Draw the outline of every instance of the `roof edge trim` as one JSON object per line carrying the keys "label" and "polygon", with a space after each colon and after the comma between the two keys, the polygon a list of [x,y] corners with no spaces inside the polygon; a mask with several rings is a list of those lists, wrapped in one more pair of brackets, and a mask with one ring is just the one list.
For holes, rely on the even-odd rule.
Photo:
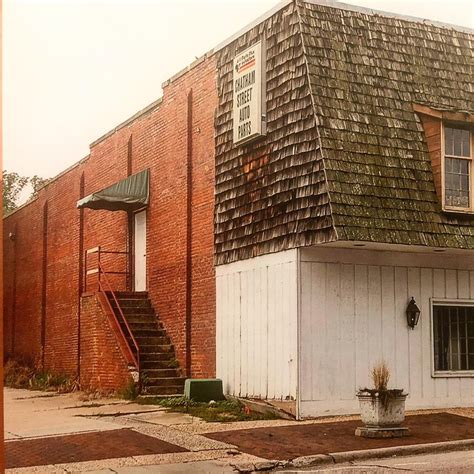
{"label": "roof edge trim", "polygon": [[276,5],[272,8],[260,16],[220,43],[212,51],[217,52],[225,47],[252,29],[265,21],[284,8],[295,1],[293,0],[282,0]]}
{"label": "roof edge trim", "polygon": [[461,122],[474,123],[474,115],[468,112],[458,111],[453,111],[449,110],[432,108],[424,105],[414,103],[412,105],[414,112],[421,114],[427,115],[433,117],[443,120],[454,121]]}
{"label": "roof edge trim", "polygon": [[151,103],[147,106],[140,110],[118,125],[91,143],[89,146],[91,148],[95,146],[116,132],[125,127],[135,120],[146,114],[150,112],[160,105],[163,99],[161,97]]}

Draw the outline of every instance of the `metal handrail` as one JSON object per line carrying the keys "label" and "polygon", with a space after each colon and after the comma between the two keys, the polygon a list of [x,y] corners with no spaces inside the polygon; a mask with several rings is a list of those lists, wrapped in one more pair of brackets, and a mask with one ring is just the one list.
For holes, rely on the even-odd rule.
{"label": "metal handrail", "polygon": [[[115,272],[105,271],[101,261],[101,254],[113,254],[128,255],[128,252],[103,250],[100,246],[85,251],[84,274],[84,287],[87,292],[87,276],[91,274],[97,274],[98,286],[98,291],[103,294],[110,312],[112,314],[121,336],[127,348],[129,349],[130,355],[136,369],[140,376],[140,352],[139,347],[127,321],[114,291],[106,274],[124,274],[128,276],[128,272]],[[127,332],[135,351],[135,355],[130,345],[115,312],[107,293],[110,293],[116,305],[118,311],[118,315],[125,326]],[[88,271],[87,259],[87,255],[97,253],[97,267]]]}
{"label": "metal handrail", "polygon": [[101,274],[121,275],[125,275],[125,288],[128,289],[129,285],[130,272],[128,269],[125,271],[106,271],[102,268],[101,272],[98,267],[88,270],[88,255],[93,254],[97,254],[97,259],[98,263],[101,262],[101,255],[105,254],[114,255],[123,255],[127,256],[129,253],[126,251],[119,251],[103,250],[101,246],[100,246],[85,250],[84,269],[84,290],[87,291],[88,287],[88,283],[87,278],[89,275],[98,274],[98,283],[100,283]]}
{"label": "metal handrail", "polygon": [[99,268],[99,276],[101,272],[104,276],[104,279],[109,289],[104,288],[103,282],[99,279],[99,289],[104,295],[110,310],[114,317],[116,321],[121,334],[124,340],[128,346],[128,342],[115,312],[107,295],[107,291],[111,294],[116,305],[121,319],[125,325],[129,336],[132,342],[136,352],[136,356],[130,351],[136,368],[139,373],[140,371],[140,352],[139,347],[135,339],[127,321],[121,308],[117,298],[103,269],[100,261],[98,262]]}

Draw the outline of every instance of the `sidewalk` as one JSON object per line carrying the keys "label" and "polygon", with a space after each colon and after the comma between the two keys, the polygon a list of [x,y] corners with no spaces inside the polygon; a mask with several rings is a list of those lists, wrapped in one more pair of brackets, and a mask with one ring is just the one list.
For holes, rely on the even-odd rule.
{"label": "sidewalk", "polygon": [[354,437],[354,428],[360,424],[355,417],[340,417],[300,422],[284,420],[270,420],[230,423],[209,423],[182,413],[169,413],[159,407],[108,399],[84,401],[81,394],[54,395],[28,391],[6,389],[6,450],[8,473],[61,472],[142,473],[151,472],[249,472],[253,470],[331,465],[361,459],[451,450],[474,449],[474,409],[438,410],[406,417],[413,436],[405,438],[378,440]]}

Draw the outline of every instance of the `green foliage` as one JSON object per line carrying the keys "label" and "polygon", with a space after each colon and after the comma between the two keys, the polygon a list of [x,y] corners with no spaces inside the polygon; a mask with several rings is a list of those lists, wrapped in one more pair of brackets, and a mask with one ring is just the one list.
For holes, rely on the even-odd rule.
{"label": "green foliage", "polygon": [[126,385],[123,389],[118,392],[118,395],[122,398],[128,400],[135,400],[139,394],[137,385],[134,381],[130,381],[128,385]]}
{"label": "green foliage", "polygon": [[34,175],[32,178],[22,176],[15,172],[9,172],[3,169],[3,211],[4,215],[8,214],[16,209],[18,205],[18,201],[23,190],[29,185],[32,187],[32,192],[28,200],[32,200],[36,197],[39,190],[41,188],[51,180]]}
{"label": "green foliage", "polygon": [[3,213],[7,214],[13,211],[17,206],[17,204],[20,194],[25,187],[28,183],[29,179],[26,177],[21,176],[15,172],[8,172],[5,170],[3,170]]}
{"label": "green foliage", "polygon": [[6,361],[4,368],[4,383],[7,387],[47,391],[56,391],[62,393],[71,392],[78,389],[78,385],[76,380],[66,375],[48,372],[41,369],[38,364],[34,364],[26,359],[11,358]]}
{"label": "green foliage", "polygon": [[277,419],[278,417],[272,413],[261,413],[248,410],[244,405],[237,400],[228,400],[218,401],[212,404],[196,402],[182,397],[172,397],[166,398],[156,397],[138,398],[138,403],[150,405],[159,405],[169,410],[167,411],[186,413],[193,416],[198,417],[208,422],[226,422],[245,421],[269,419]]}
{"label": "green foliage", "polygon": [[175,359],[170,359],[169,361],[165,362],[167,367],[172,368],[178,368],[179,366],[179,362]]}
{"label": "green foliage", "polygon": [[31,200],[35,198],[37,195],[39,190],[47,184],[50,180],[50,178],[43,178],[36,175],[35,175],[29,179],[29,182],[32,188],[32,193],[29,199]]}

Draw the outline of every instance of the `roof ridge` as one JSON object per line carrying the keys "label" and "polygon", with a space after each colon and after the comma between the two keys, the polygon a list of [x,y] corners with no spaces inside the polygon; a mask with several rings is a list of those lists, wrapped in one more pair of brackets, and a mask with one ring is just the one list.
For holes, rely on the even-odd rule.
{"label": "roof ridge", "polygon": [[341,2],[334,0],[296,0],[302,3],[307,3],[309,4],[325,6],[338,9],[364,13],[371,15],[385,16],[385,17],[398,19],[406,21],[424,24],[447,29],[453,29],[461,32],[473,34],[474,32],[474,28],[442,22],[425,18],[385,11]]}
{"label": "roof ridge", "polygon": [[325,190],[327,196],[331,217],[332,228],[334,232],[336,241],[339,240],[338,231],[334,217],[333,207],[331,200],[331,194],[329,188],[329,184],[323,146],[320,131],[320,125],[313,92],[311,82],[307,50],[305,42],[305,36],[303,33],[299,1],[295,1],[295,11],[297,16],[299,28],[299,32],[301,39],[301,45],[303,52],[305,68],[306,68],[306,77],[310,91],[315,127],[317,131],[317,135],[319,144],[319,149],[321,156],[322,167],[326,189]]}

